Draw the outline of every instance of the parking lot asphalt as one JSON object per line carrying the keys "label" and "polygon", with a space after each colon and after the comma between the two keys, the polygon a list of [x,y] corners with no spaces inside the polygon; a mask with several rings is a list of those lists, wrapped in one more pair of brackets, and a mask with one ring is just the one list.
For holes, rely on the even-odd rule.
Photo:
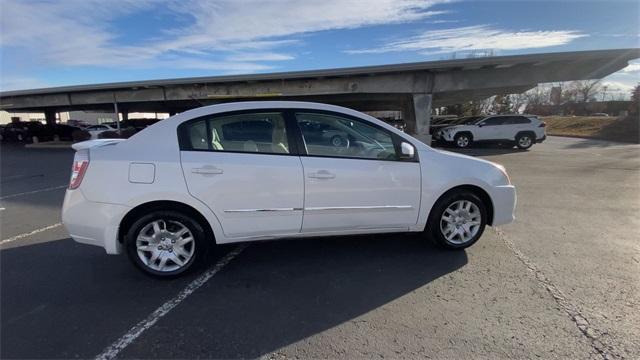
{"label": "parking lot asphalt", "polygon": [[60,209],[73,155],[72,150],[39,150],[3,145],[1,151],[0,226],[0,358],[92,358],[96,356],[126,358],[437,358],[640,358],[640,182],[640,146],[589,140],[552,137],[528,150],[477,148],[462,152],[504,164],[518,190],[517,221],[497,229],[489,228],[477,244],[463,252],[441,251],[417,235],[400,234],[260,242],[239,249],[237,244],[220,247],[209,262],[214,266],[232,252],[243,250],[205,279],[199,272],[171,281],[154,280],[136,271],[124,256],[107,256],[102,249],[73,242],[60,224]]}

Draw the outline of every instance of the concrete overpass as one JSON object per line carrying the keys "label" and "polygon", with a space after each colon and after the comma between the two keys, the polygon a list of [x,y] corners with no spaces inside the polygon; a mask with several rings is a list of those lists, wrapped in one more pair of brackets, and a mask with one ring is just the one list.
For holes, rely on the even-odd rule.
{"label": "concrete overpass", "polygon": [[534,87],[539,83],[602,78],[627,66],[629,61],[640,57],[640,49],[601,50],[476,58],[335,69],[260,74],[139,81],[0,92],[0,109],[15,112],[44,112],[48,123],[55,122],[55,112],[80,110],[93,111],[114,111],[122,113],[125,119],[129,112],[167,112],[171,114],[199,106],[223,102],[262,99],[283,99],[325,102],[349,107],[363,111],[390,110],[402,110],[408,132],[428,141],[431,107],[458,103],[474,99],[481,99],[497,94],[520,93]]}

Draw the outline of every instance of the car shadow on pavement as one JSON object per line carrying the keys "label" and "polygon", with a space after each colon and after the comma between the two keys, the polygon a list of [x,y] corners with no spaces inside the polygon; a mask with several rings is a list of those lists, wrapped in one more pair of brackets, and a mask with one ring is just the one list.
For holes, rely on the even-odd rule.
{"label": "car shadow on pavement", "polygon": [[[204,285],[123,351],[121,357],[156,358],[244,358],[260,356],[361,316],[464,266],[467,262],[466,253],[440,250],[419,236],[399,234],[341,237],[253,243]],[[172,298],[199,274],[194,273],[183,278],[167,281],[157,280],[144,275],[131,266],[125,256],[107,256],[101,248],[77,244],[68,238],[44,243],[2,250],[0,254],[1,284],[1,358],[85,358],[97,355],[165,302]],[[224,245],[211,257],[212,264],[237,245]]]}
{"label": "car shadow on pavement", "polygon": [[124,256],[107,256],[102,248],[79,244],[70,239],[54,239],[48,242],[4,249],[0,253],[0,320],[0,358],[92,358],[167,300],[175,295],[198,274],[171,281],[158,281],[142,274],[133,267]]}
{"label": "car shadow on pavement", "polygon": [[515,147],[508,148],[508,147],[492,144],[474,144],[473,146],[468,148],[462,149],[451,146],[435,146],[436,149],[458,153],[471,156],[482,156],[501,155],[513,153],[525,153],[529,150],[522,150]]}
{"label": "car shadow on pavement", "polygon": [[465,251],[446,251],[438,249],[420,236],[389,234],[385,235],[312,239],[256,243],[251,245],[222,271],[124,351],[121,356],[127,358],[161,357],[166,358],[252,358],[261,356],[359,317],[428,284],[438,278],[462,267],[468,262]]}

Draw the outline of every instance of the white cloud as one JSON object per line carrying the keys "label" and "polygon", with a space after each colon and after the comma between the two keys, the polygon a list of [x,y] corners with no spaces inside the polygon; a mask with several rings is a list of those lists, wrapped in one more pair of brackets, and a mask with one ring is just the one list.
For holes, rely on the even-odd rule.
{"label": "white cloud", "polygon": [[640,73],[640,63],[630,63],[628,66],[621,70],[620,71],[620,72],[625,73]]}
{"label": "white cloud", "polygon": [[264,52],[258,53],[246,52],[232,55],[227,57],[226,60],[231,61],[280,61],[293,60],[295,57],[291,55],[284,54],[271,52]]}
{"label": "white cloud", "polygon": [[37,88],[46,87],[50,85],[38,79],[31,77],[23,77],[7,76],[4,74],[0,79],[0,91],[6,91],[22,89],[29,88]]}
{"label": "white cloud", "polygon": [[[162,67],[169,66],[179,68],[253,72],[270,69],[275,66],[260,63],[290,60],[294,58],[290,51],[282,53],[276,49],[299,42],[294,36],[312,32],[414,21],[438,14],[427,9],[444,0],[315,0],[306,1],[284,0],[267,2],[252,0],[245,1],[173,0],[158,1],[152,0],[81,0],[45,1],[2,0],[0,46],[11,49],[12,61],[41,65],[124,67]],[[152,16],[154,11],[168,9],[173,11],[172,15],[184,21],[175,22],[182,25],[164,30],[161,36],[136,43],[125,42],[123,30],[116,27],[113,21],[128,15],[135,22],[135,16]]]}
{"label": "white cloud", "polygon": [[574,40],[588,35],[572,30],[540,31],[516,31],[499,29],[486,25],[479,25],[465,27],[427,31],[419,35],[403,40],[393,41],[376,48],[371,49],[349,50],[348,53],[356,54],[361,53],[379,53],[405,51],[416,51],[432,53],[439,53],[488,49],[497,50],[510,50],[540,48],[567,44]]}

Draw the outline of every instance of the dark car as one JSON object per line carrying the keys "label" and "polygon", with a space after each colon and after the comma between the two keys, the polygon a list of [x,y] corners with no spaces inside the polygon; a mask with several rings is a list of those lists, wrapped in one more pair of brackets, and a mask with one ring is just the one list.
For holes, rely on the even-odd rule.
{"label": "dark car", "polygon": [[69,141],[73,140],[72,133],[82,128],[78,127],[69,125],[60,124],[56,124],[52,130],[53,133],[52,140]]}
{"label": "dark car", "polygon": [[2,141],[14,141],[30,143],[58,140],[68,141],[72,141],[72,133],[81,128],[62,124],[57,124],[52,127],[46,126],[39,122],[14,122],[6,125],[2,132]]}
{"label": "dark car", "polygon": [[52,132],[39,122],[14,122],[6,125],[3,130],[2,139],[5,141],[32,142],[35,136],[38,140],[52,136]]}

